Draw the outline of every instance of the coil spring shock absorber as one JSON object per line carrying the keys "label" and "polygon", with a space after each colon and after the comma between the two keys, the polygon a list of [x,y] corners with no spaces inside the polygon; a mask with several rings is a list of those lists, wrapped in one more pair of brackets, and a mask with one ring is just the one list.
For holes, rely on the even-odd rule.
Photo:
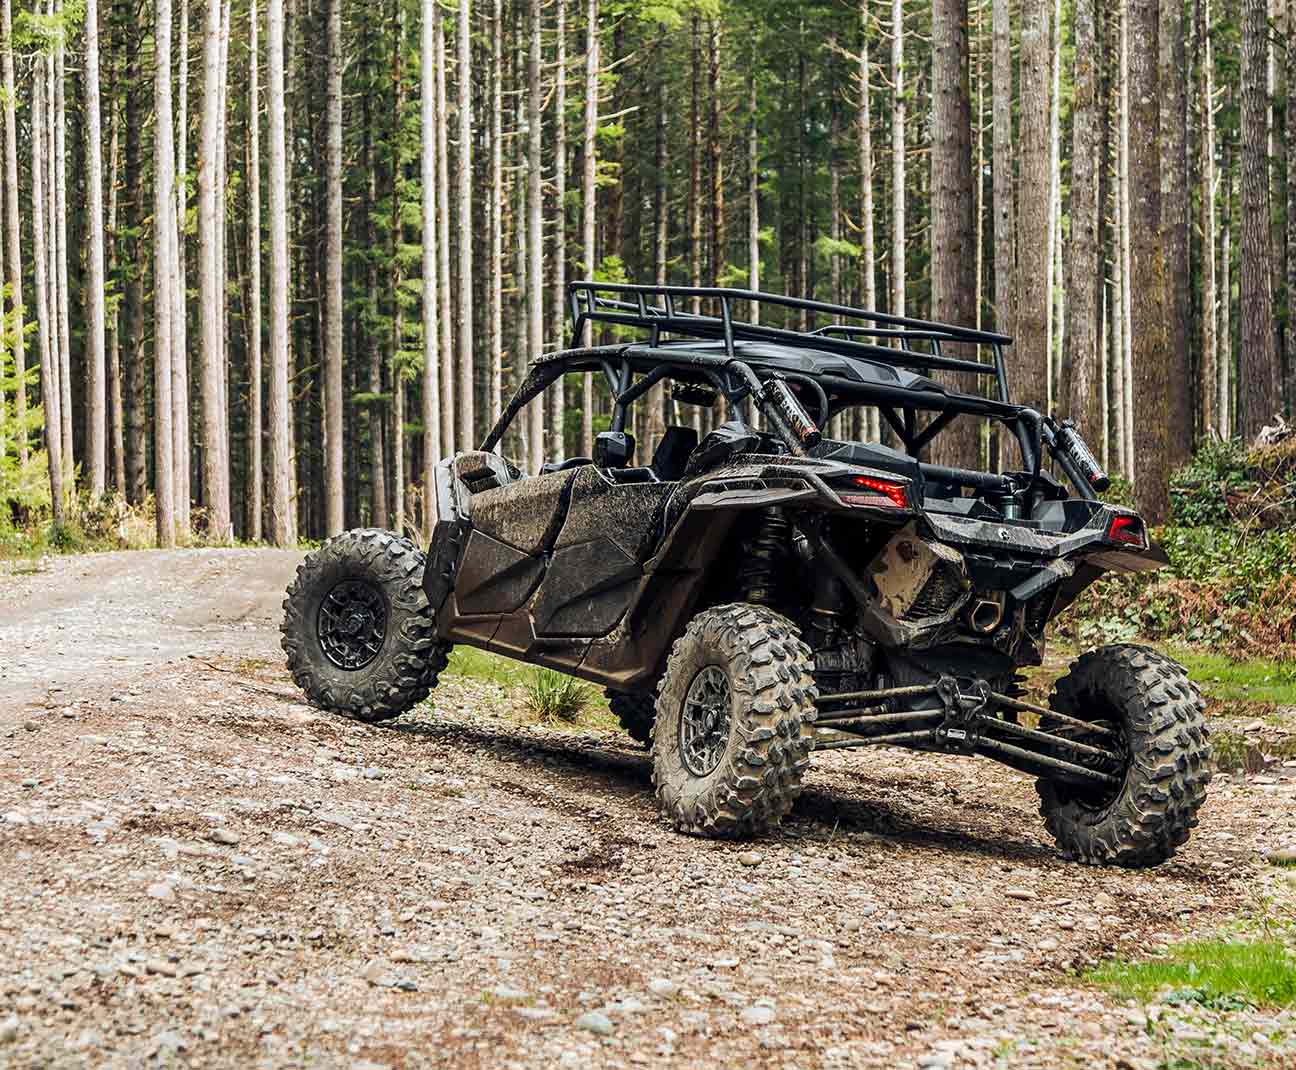
{"label": "coil spring shock absorber", "polygon": [[780,508],[769,508],[761,512],[755,529],[742,543],[743,558],[739,567],[739,584],[744,601],[764,605],[773,605],[776,597],[776,572],[789,552],[790,523]]}

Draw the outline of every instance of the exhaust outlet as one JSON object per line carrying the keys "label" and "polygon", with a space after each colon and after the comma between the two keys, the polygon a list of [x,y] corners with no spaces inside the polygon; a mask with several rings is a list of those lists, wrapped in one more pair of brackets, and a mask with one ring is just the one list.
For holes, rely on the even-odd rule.
{"label": "exhaust outlet", "polygon": [[994,632],[1002,622],[1005,613],[1004,596],[1001,592],[994,598],[981,598],[974,602],[968,611],[967,617],[969,625],[974,632],[985,635]]}

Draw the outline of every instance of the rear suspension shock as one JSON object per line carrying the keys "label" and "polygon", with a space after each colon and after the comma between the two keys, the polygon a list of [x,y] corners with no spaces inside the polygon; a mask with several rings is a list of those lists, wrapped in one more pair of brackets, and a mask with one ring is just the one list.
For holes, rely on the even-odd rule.
{"label": "rear suspension shock", "polygon": [[791,525],[781,509],[774,507],[762,511],[754,530],[742,543],[743,558],[739,566],[739,585],[744,601],[764,605],[773,605],[776,599],[777,571],[789,553]]}

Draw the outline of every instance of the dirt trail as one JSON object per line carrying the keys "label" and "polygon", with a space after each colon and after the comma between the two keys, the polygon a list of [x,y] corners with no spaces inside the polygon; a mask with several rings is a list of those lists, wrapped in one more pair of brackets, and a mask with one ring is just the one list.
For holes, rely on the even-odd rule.
{"label": "dirt trail", "polygon": [[644,755],[621,736],[522,725],[512,697],[490,684],[450,677],[417,713],[386,729],[358,726],[301,706],[277,654],[278,601],[299,555],[264,551],[182,551],[59,559],[38,575],[0,574],[0,1044],[0,1066],[617,1067],[1155,1067],[1187,1050],[1220,1067],[1296,1066],[1296,1021],[1252,1012],[1202,1020],[1186,1009],[1153,1012],[1118,1004],[1078,983],[1074,970],[1108,954],[1139,955],[1189,933],[1210,933],[1267,897],[1289,910],[1294,885],[1256,853],[1293,836],[1296,770],[1217,785],[1193,841],[1177,860],[1152,872],[1099,871],[1062,863],[1046,843],[1029,781],[992,764],[887,752],[818,755],[808,789],[781,836],[751,846],[680,838],[658,819]]}

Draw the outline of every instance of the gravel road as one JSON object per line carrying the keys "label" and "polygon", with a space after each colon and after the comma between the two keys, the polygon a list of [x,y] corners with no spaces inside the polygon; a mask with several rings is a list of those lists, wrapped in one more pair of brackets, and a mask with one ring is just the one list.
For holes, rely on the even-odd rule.
{"label": "gravel road", "polygon": [[1217,781],[1196,837],[1175,861],[1150,872],[1101,871],[1060,862],[1046,841],[1029,780],[987,762],[914,756],[897,750],[817,755],[807,791],[779,837],[754,844],[721,844],[676,836],[656,815],[645,754],[616,733],[528,725],[515,695],[493,684],[451,676],[424,707],[390,727],[363,727],[304,707],[282,667],[276,632],[282,591],[300,555],[261,550],[189,551],[54,558],[37,569],[0,567],[0,1067],[780,1067],[1095,1067],[1148,1070],[1185,1056],[1216,1067],[1296,1067],[1296,1017],[1124,1004],[1084,985],[1077,972],[1108,955],[1137,956],[1263,911],[1292,911],[1296,873],[1263,864],[1259,853],[1296,838],[1296,767]]}

